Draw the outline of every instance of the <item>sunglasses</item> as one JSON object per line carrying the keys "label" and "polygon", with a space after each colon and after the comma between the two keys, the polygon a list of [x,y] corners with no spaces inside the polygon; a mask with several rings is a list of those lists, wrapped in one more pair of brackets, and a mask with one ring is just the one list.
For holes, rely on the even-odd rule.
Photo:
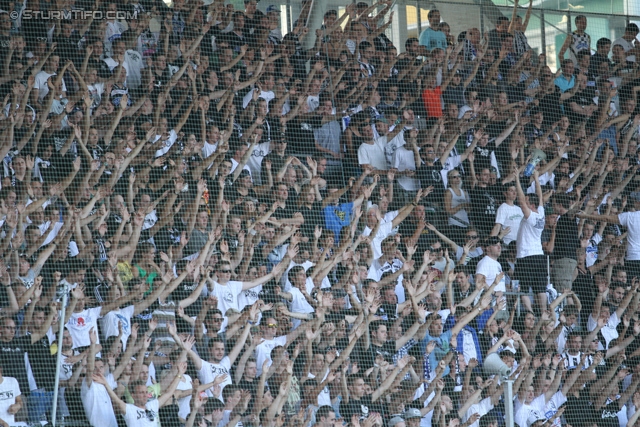
{"label": "sunglasses", "polygon": [[229,269],[225,270],[218,270],[218,272],[223,273],[231,273],[231,270]]}
{"label": "sunglasses", "polygon": [[467,238],[465,239],[470,240],[476,239],[480,236],[476,235],[469,235],[465,237]]}
{"label": "sunglasses", "polygon": [[443,248],[436,248],[430,247],[430,251],[434,252],[438,252],[443,250]]}
{"label": "sunglasses", "polygon": [[278,326],[278,324],[275,324],[272,323],[265,325],[269,328],[277,328]]}

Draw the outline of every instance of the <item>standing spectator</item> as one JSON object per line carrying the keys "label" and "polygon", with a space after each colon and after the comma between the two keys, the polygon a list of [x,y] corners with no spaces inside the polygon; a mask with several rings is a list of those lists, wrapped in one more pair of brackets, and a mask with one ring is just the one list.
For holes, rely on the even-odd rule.
{"label": "standing spectator", "polygon": [[590,52],[591,50],[591,36],[585,32],[587,25],[587,18],[583,15],[579,15],[575,17],[574,23],[575,21],[576,30],[568,34],[558,53],[559,62],[563,64],[565,59],[565,53],[569,50],[569,59],[573,61],[574,66],[578,66],[578,53],[583,50]]}
{"label": "standing spectator", "polygon": [[515,205],[515,201],[518,199],[517,184],[508,183],[503,186],[504,203],[501,204],[497,211],[495,223],[490,235],[497,236],[502,232],[504,235],[503,242],[507,245],[517,240],[521,221],[524,216],[523,211],[520,206]]}
{"label": "standing spectator", "polygon": [[437,48],[444,50],[447,48],[447,42],[446,35],[438,29],[441,18],[440,11],[436,9],[431,9],[428,13],[429,28],[423,30],[419,37],[419,44],[424,47],[430,52]]}
{"label": "standing spectator", "polygon": [[638,25],[634,23],[629,23],[625,28],[624,34],[613,42],[613,46],[618,45],[622,47],[627,55],[627,61],[636,62],[636,55],[640,55],[640,47],[637,46],[636,39],[637,36],[640,32]]}
{"label": "standing spectator", "polygon": [[516,170],[515,177],[518,199],[523,215],[522,221],[518,229],[516,246],[517,250],[516,259],[516,276],[520,281],[520,288],[527,291],[531,288],[536,298],[536,306],[541,314],[547,307],[546,280],[545,272],[538,267],[545,264],[546,260],[542,246],[541,234],[545,226],[545,213],[543,205],[543,195],[537,171],[532,174],[535,185],[535,194],[524,194],[520,181],[519,171]]}

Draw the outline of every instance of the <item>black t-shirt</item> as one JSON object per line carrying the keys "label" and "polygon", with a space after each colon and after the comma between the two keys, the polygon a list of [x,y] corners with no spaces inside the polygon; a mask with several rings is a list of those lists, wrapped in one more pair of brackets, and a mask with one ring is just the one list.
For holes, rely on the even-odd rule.
{"label": "black t-shirt", "polygon": [[299,211],[297,206],[292,203],[294,202],[287,201],[285,207],[286,208],[282,208],[278,207],[272,216],[278,220],[292,218],[295,213]]}
{"label": "black t-shirt", "polygon": [[491,155],[495,152],[497,147],[494,141],[489,141],[484,147],[478,146],[475,147],[474,152],[475,156],[474,165],[476,171],[480,171],[486,168],[491,168]]}
{"label": "black t-shirt", "polygon": [[[288,152],[298,154],[307,154],[312,155],[316,153],[315,146],[315,141],[314,130],[322,126],[322,116],[317,114],[305,115],[296,117],[286,124],[285,138],[287,142],[287,148]],[[275,175],[279,169],[275,169],[272,165],[272,170]]]}
{"label": "black t-shirt", "polygon": [[560,99],[561,95],[560,89],[554,85],[554,92],[546,95],[540,99],[539,106],[540,110],[544,112],[544,117],[543,122],[544,126],[548,128],[552,124],[559,120],[563,114],[561,107]]}
{"label": "black t-shirt", "polygon": [[267,170],[265,165],[267,160],[271,162],[271,167],[272,175],[275,177],[277,174],[283,167],[287,159],[286,155],[281,156],[274,151],[272,151],[265,156],[261,164],[261,177],[267,177]]}
{"label": "black t-shirt", "polygon": [[388,363],[393,363],[393,357],[396,352],[396,346],[395,341],[388,340],[390,341],[385,342],[382,346],[378,346],[371,343],[368,350],[363,350],[358,354],[360,354],[359,361],[359,367],[364,370],[369,369],[374,366],[375,359],[378,355],[382,355]]}
{"label": "black t-shirt", "polygon": [[498,196],[499,190],[494,186],[483,187],[477,186],[470,191],[471,205],[471,219],[476,228],[484,235],[488,235],[494,226],[497,210],[499,206],[499,200]]}
{"label": "black t-shirt", "polygon": [[[429,229],[425,227],[421,233],[418,237],[417,246],[417,250],[414,256],[414,259],[419,259],[416,257],[421,257],[424,252],[428,250],[430,245],[429,238],[431,233]],[[405,237],[412,236],[415,232],[417,228],[418,224],[415,223],[409,220],[406,220],[401,223],[399,230],[400,235]]]}
{"label": "black t-shirt", "polygon": [[[592,413],[592,407],[588,399],[586,398],[570,395],[567,396],[566,409],[564,416],[568,424],[575,426],[584,425],[590,425],[589,423],[593,419],[595,414]],[[617,417],[616,422],[617,424]]]}
{"label": "black t-shirt", "polygon": [[441,172],[443,168],[440,161],[436,161],[432,167],[425,164],[421,165],[417,170],[417,177],[420,181],[421,186],[423,189],[433,185],[434,190],[424,199],[430,204],[442,204],[443,196],[445,190],[442,178]]}
{"label": "black t-shirt", "polygon": [[18,382],[21,391],[23,395],[29,395],[30,390],[24,356],[31,346],[31,339],[28,335],[23,337],[15,338],[10,342],[6,342],[0,341],[0,364],[3,376],[16,378]]}
{"label": "black t-shirt", "polygon": [[360,420],[367,418],[369,414],[373,409],[372,407],[373,403],[370,395],[364,395],[361,399],[357,400],[350,396],[348,403],[346,403],[343,399],[340,404],[340,413],[343,419],[350,421],[353,415],[360,415]]}
{"label": "black t-shirt", "polygon": [[578,227],[575,217],[570,217],[566,215],[561,215],[557,222],[556,231],[557,229],[555,244],[553,254],[554,259],[568,258],[576,260],[576,251],[580,246]]}
{"label": "black t-shirt", "polygon": [[620,405],[617,400],[609,403],[598,409],[595,409],[596,413],[598,416],[598,421],[597,423],[598,427],[619,427],[619,419],[617,414],[620,410]]}
{"label": "black t-shirt", "polygon": [[29,356],[29,361],[32,367],[33,374],[38,388],[43,388],[49,391],[53,391],[55,384],[55,377],[57,354],[51,354],[51,348],[48,337],[45,336],[31,345],[31,336],[22,337],[27,345],[27,349]]}
{"label": "black t-shirt", "polygon": [[537,128],[533,123],[529,123],[525,125],[524,131],[526,139],[528,144],[532,144],[535,140],[535,139],[543,136],[545,132],[543,128]]}
{"label": "black t-shirt", "polygon": [[304,218],[304,222],[301,227],[301,231],[302,235],[307,237],[312,240],[316,225],[322,225],[324,217],[322,205],[322,202],[317,201],[312,204],[311,210],[301,205],[298,209],[302,214]]}
{"label": "black t-shirt", "polygon": [[595,104],[593,100],[593,94],[585,90],[577,93],[566,101],[565,100],[564,107],[565,111],[572,124],[587,120],[589,117],[583,114],[577,113],[572,110],[571,105],[572,103],[576,103],[580,107],[587,107]]}

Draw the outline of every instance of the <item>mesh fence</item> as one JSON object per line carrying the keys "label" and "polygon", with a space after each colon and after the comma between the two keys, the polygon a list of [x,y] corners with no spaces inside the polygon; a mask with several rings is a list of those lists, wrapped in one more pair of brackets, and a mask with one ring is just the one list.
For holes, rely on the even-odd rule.
{"label": "mesh fence", "polygon": [[640,71],[638,27],[615,18],[520,8],[517,15],[505,7],[491,30],[478,5],[478,26],[461,31],[440,12],[408,6],[394,18],[395,3],[353,4],[325,13],[322,27],[313,29],[313,2],[302,3],[299,17],[284,6],[257,7],[255,0],[236,2],[176,0],[171,8],[157,0],[118,1],[2,2],[0,16],[0,156],[2,160],[0,202],[0,427],[45,424],[103,427],[285,427],[634,426],[640,414],[640,319],[640,193],[638,152]]}

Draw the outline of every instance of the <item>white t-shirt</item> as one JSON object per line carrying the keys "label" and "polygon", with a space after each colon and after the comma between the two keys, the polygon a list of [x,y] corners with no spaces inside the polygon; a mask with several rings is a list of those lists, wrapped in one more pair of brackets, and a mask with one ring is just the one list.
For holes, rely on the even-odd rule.
{"label": "white t-shirt", "polygon": [[[313,313],[315,310],[308,302],[302,293],[298,288],[292,287],[289,292],[292,296],[292,300],[290,304],[292,313],[305,313],[303,314]],[[298,327],[301,323],[301,319],[292,319],[294,329]]]}
{"label": "white t-shirt", "polygon": [[528,218],[522,218],[517,237],[517,253],[516,258],[522,258],[535,255],[542,255],[544,254],[542,246],[541,237],[545,224],[545,215],[543,206],[539,206],[537,209],[538,212],[531,211],[531,212]]}
{"label": "white t-shirt", "polygon": [[[270,151],[270,141],[260,143],[255,146],[252,153],[247,162],[246,166],[249,168],[252,179],[254,183],[259,185],[262,184],[261,169],[261,165],[264,158]],[[275,175],[278,171],[272,171]]]}
{"label": "white t-shirt", "polygon": [[[212,382],[219,376],[224,374],[228,375],[227,379],[221,384],[221,389],[232,383],[230,372],[231,366],[231,362],[228,356],[224,356],[220,363],[211,363],[203,360],[201,368],[198,372],[198,378],[201,384],[207,384]],[[213,397],[213,392],[211,388],[206,390],[206,392],[209,397]]]}
{"label": "white t-shirt", "polygon": [[[73,339],[73,348],[89,346],[91,344],[90,339],[89,332],[91,328],[94,328],[97,334],[98,330],[97,323],[101,313],[102,307],[97,307],[93,308],[89,308],[85,309],[81,312],[72,314],[67,323],[67,327]],[[99,343],[99,337],[97,343]]]}
{"label": "white t-shirt", "polygon": [[507,244],[517,239],[519,227],[524,215],[520,207],[516,206],[511,206],[504,202],[498,209],[497,211],[495,223],[503,225],[503,228],[510,227],[510,231],[503,239],[504,243]]}
{"label": "white t-shirt", "polygon": [[253,288],[242,291],[238,297],[238,308],[240,312],[247,306],[252,305],[259,300],[259,295],[262,290],[262,284]]}
{"label": "white t-shirt", "polygon": [[[156,146],[159,147],[155,153],[155,157],[160,157],[167,153],[176,141],[178,136],[174,129],[169,130],[169,136],[167,140],[163,142],[158,142]],[[162,135],[157,135],[153,142],[155,143],[161,139]]]}
{"label": "white t-shirt", "polygon": [[[383,240],[392,234],[393,230],[393,222],[382,223],[378,228],[377,235],[372,238],[372,243],[374,254],[374,259],[379,259],[382,255],[382,251],[381,244]],[[363,231],[362,236],[369,236],[372,230],[367,226]]]}
{"label": "white t-shirt", "polygon": [[21,394],[17,380],[12,377],[3,377],[0,386],[0,419],[2,420],[11,426],[15,423],[15,416],[8,413],[8,408],[12,405],[16,403],[16,397],[20,396]]}
{"label": "white t-shirt", "polygon": [[374,139],[374,144],[362,143],[358,149],[358,161],[359,165],[369,165],[378,170],[387,170],[388,168],[385,153],[386,137],[381,138]]}
{"label": "white t-shirt", "polygon": [[[478,413],[481,417],[485,415],[494,408],[491,402],[491,398],[485,398],[478,403],[470,406],[466,413],[464,419],[464,423],[469,419],[472,414]],[[479,421],[477,421],[468,427],[479,427]]]}
{"label": "white t-shirt", "polygon": [[[267,112],[268,110],[268,106],[269,102],[275,98],[275,93],[272,91],[260,91],[259,99],[260,98],[265,99],[267,104]],[[243,101],[243,109],[246,109],[248,107],[249,103],[252,99],[253,95],[255,89],[252,89],[244,96]]]}
{"label": "white t-shirt", "polygon": [[[179,417],[186,420],[191,412],[190,403],[191,399],[191,395],[188,395],[176,401],[179,407]],[[184,381],[182,380],[178,383],[177,390],[180,391],[192,390],[192,378],[188,375],[184,374],[183,377]]]}
{"label": "white t-shirt", "polygon": [[271,356],[271,352],[275,347],[280,346],[286,346],[286,336],[280,336],[273,339],[264,341],[256,347],[257,374],[257,375],[261,375],[264,362],[267,361],[269,362],[268,366],[270,366],[272,361]]}
{"label": "white t-shirt", "polygon": [[289,292],[291,293],[292,297],[291,308],[291,312],[296,313],[313,313],[315,310],[308,302],[302,293],[298,288],[293,287]]}
{"label": "white t-shirt", "polygon": [[640,211],[635,212],[627,212],[619,214],[618,217],[621,225],[627,228],[628,233],[627,238],[627,250],[625,260],[640,260]]}
{"label": "white t-shirt", "polygon": [[118,329],[118,325],[122,324],[122,335],[123,351],[126,350],[126,344],[131,332],[131,319],[133,316],[135,308],[133,304],[129,306],[121,309],[111,311],[100,319],[101,330],[105,339],[111,336],[117,336],[119,332]]}
{"label": "white t-shirt", "polygon": [[588,245],[586,248],[586,264],[587,268],[593,266],[597,260],[598,256],[598,244],[602,241],[602,237],[598,233],[594,233],[590,240]]}
{"label": "white t-shirt", "polygon": [[[628,41],[621,37],[620,37],[613,42],[612,47],[616,45],[620,45],[624,50],[626,52],[634,48],[634,47],[633,43]],[[635,55],[631,55],[626,57],[627,61],[633,62],[637,61]]]}
{"label": "white t-shirt", "polygon": [[[318,405],[319,407],[327,405],[331,406],[330,390],[327,385],[318,395]],[[329,373],[328,370],[324,377],[320,380],[310,373],[308,373],[308,378],[314,379],[318,380],[318,385],[325,381]]]}
{"label": "white t-shirt", "polygon": [[540,395],[533,400],[530,404],[523,404],[518,408],[517,408],[514,421],[518,426],[523,427],[529,427],[528,420],[532,415],[537,415],[540,419],[544,417],[545,398],[544,395]]}
{"label": "white t-shirt", "polygon": [[239,297],[242,291],[242,282],[230,281],[226,285],[222,285],[217,282],[214,282],[214,286],[209,295],[214,295],[218,300],[218,308],[222,313],[225,318],[222,328],[226,327],[227,319],[225,315],[227,310],[231,308],[239,311]]}
{"label": "white t-shirt", "polygon": [[157,399],[152,400],[147,402],[144,410],[132,404],[126,404],[126,411],[123,417],[127,426],[128,427],[160,427],[159,418],[159,403]]}
{"label": "white t-shirt", "polygon": [[[69,356],[62,355],[62,357],[60,363],[61,368],[60,375],[60,380],[65,381],[65,380],[69,380],[73,374],[73,367],[74,365],[70,363],[67,363],[67,359]],[[73,351],[73,355],[76,356],[74,355],[80,354],[76,351]]]}
{"label": "white t-shirt", "polygon": [[[105,387],[101,384],[92,381],[91,387],[88,388],[84,379],[81,388],[81,397],[84,409],[90,424],[94,427],[119,427],[115,415],[110,397]],[[106,377],[106,379],[112,389],[117,388],[117,384],[110,372]]]}
{"label": "white t-shirt", "polygon": [[[617,339],[619,335],[617,331],[617,327],[620,322],[616,312],[613,312],[610,316],[608,321],[605,325],[600,331],[606,342],[606,349],[600,342],[597,350],[604,350],[609,348],[609,344],[612,340]],[[590,314],[588,319],[587,328],[590,332],[596,329],[597,323],[597,319],[593,319],[592,315]]]}
{"label": "white t-shirt", "polygon": [[202,157],[206,159],[212,155],[216,152],[218,146],[218,142],[212,143],[214,144],[207,142],[209,141],[205,141],[202,150]]}
{"label": "white t-shirt", "polygon": [[[502,267],[500,263],[489,256],[485,256],[483,259],[478,262],[476,270],[476,275],[479,274],[485,276],[486,284],[490,286],[493,284],[497,275],[502,272]],[[500,283],[496,286],[495,291],[499,291],[506,292],[505,279],[503,278]]]}
{"label": "white t-shirt", "polygon": [[[38,90],[38,99],[40,102],[45,98],[49,91],[49,88],[47,84],[47,80],[51,77],[57,74],[50,74],[42,70],[35,77],[34,85],[34,89]],[[62,80],[61,87],[62,91],[66,93],[66,86],[64,80]]]}
{"label": "white t-shirt", "polygon": [[[399,171],[401,172],[409,170],[415,171],[415,161],[414,152],[405,148],[404,146],[399,146],[395,151],[392,158],[391,165]],[[407,191],[416,191],[420,188],[420,184],[419,180],[413,177],[403,175],[396,178],[400,187]]]}

